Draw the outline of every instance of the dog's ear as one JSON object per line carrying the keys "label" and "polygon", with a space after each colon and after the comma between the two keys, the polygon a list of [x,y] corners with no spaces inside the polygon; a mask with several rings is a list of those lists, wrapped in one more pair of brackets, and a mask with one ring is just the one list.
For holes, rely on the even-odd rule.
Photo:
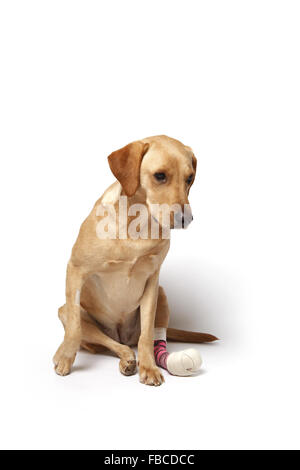
{"label": "dog's ear", "polygon": [[197,161],[197,160],[194,154],[192,156],[192,165],[195,173],[196,175]]}
{"label": "dog's ear", "polygon": [[192,156],[192,166],[195,173],[196,175],[197,161],[197,160],[195,156],[191,147],[187,146],[185,146],[185,147]]}
{"label": "dog's ear", "polygon": [[146,144],[140,141],[136,141],[116,151],[109,155],[108,160],[111,171],[118,180],[127,196],[131,196],[135,194],[140,184],[140,168],[143,157],[149,148],[149,144]]}

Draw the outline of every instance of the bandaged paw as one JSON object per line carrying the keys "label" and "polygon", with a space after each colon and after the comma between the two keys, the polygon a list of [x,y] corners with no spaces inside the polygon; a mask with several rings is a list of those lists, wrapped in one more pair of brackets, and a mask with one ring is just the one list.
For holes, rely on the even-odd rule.
{"label": "bandaged paw", "polygon": [[202,364],[202,360],[200,355],[196,349],[191,348],[181,351],[172,353],[168,355],[167,362],[167,368],[169,372],[173,375],[180,376],[189,376],[198,371]]}

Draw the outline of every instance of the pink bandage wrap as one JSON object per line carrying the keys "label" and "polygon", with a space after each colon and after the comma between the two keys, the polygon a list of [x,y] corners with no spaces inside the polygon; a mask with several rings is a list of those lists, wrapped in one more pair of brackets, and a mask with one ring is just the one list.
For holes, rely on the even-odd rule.
{"label": "pink bandage wrap", "polygon": [[166,341],[162,340],[155,340],[154,343],[154,355],[156,363],[158,366],[168,370],[167,365],[167,359],[169,355],[166,348]]}

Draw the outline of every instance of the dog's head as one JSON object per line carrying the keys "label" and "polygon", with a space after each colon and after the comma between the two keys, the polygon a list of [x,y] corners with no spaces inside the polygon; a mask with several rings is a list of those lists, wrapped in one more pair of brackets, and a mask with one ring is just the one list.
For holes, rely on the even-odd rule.
{"label": "dog's head", "polygon": [[174,139],[164,136],[155,136],[131,143],[121,149],[114,152],[107,158],[112,172],[120,183],[125,194],[129,197],[134,196],[137,192],[144,194],[145,200],[151,214],[160,224],[164,226],[164,210],[169,210],[171,228],[186,227],[192,220],[192,214],[188,198],[189,191],[195,179],[197,161],[191,148]]}

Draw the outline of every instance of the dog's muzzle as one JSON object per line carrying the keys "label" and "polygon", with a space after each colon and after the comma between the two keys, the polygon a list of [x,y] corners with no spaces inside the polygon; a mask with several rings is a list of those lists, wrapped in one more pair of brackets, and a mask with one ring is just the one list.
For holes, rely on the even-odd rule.
{"label": "dog's muzzle", "polygon": [[180,212],[175,213],[174,218],[174,228],[187,228],[190,223],[192,222],[193,218],[193,216],[191,212],[185,213],[187,212],[184,213],[180,211]]}

